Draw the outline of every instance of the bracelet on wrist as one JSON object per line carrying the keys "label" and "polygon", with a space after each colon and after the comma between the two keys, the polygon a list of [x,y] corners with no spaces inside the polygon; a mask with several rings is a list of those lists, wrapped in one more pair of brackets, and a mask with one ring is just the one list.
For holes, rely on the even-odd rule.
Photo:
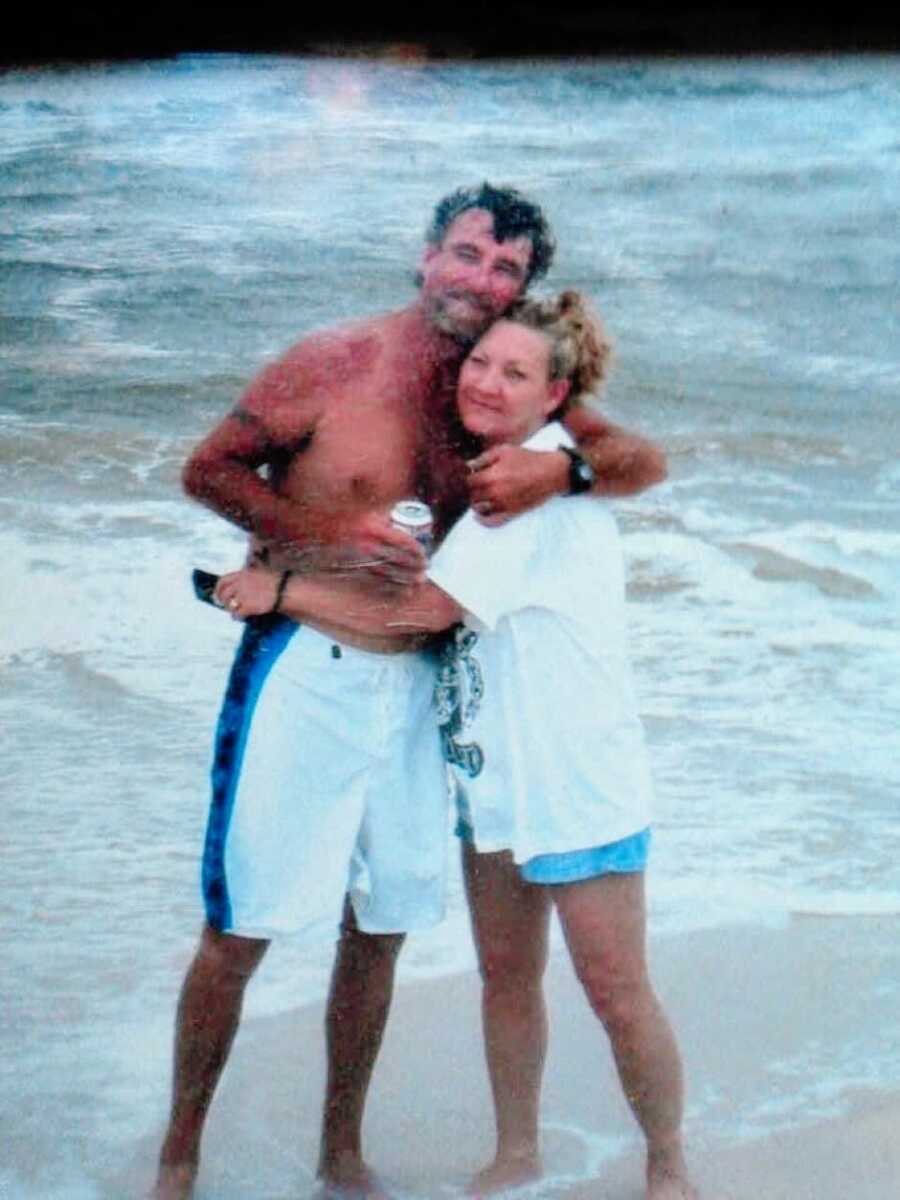
{"label": "bracelet on wrist", "polygon": [[276,590],[275,598],[270,613],[273,614],[278,614],[280,610],[280,606],[283,599],[285,589],[292,573],[290,570],[286,570],[281,573]]}

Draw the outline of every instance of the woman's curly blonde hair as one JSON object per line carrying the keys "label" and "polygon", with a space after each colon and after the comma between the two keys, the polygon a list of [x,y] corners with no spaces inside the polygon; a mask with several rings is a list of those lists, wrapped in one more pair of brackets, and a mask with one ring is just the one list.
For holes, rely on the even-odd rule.
{"label": "woman's curly blonde hair", "polygon": [[537,299],[526,298],[513,305],[501,318],[540,332],[550,341],[550,380],[569,379],[571,384],[568,394],[554,415],[560,415],[572,407],[583,404],[585,399],[599,390],[607,375],[612,351],[612,345],[598,316],[580,292],[568,289],[555,298]]}

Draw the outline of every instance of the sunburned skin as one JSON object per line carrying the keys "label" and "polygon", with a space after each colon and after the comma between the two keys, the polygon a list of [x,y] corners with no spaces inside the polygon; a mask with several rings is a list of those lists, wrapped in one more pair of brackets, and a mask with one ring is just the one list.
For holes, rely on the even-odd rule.
{"label": "sunburned skin", "polygon": [[[408,582],[424,571],[424,556],[412,538],[390,526],[389,509],[399,499],[416,496],[432,506],[438,539],[470,503],[491,522],[505,519],[568,489],[568,461],[562,453],[537,454],[510,446],[496,446],[475,460],[479,469],[469,476],[463,459],[478,448],[462,434],[455,407],[456,375],[471,344],[521,294],[526,282],[532,244],[525,236],[495,241],[492,214],[472,208],[453,220],[440,245],[428,245],[422,255],[419,299],[405,309],[306,338],[257,376],[234,411],[211,432],[189,459],[182,478],[187,492],[251,534],[250,560],[278,570],[291,568],[306,574],[337,574],[378,598],[385,592],[379,569],[396,582]],[[649,443],[614,427],[598,415],[580,412],[572,432],[598,474],[597,491],[609,495],[637,492],[665,477],[664,456]],[[331,621],[318,622],[323,632],[371,650],[387,652],[412,648],[420,641],[400,629],[366,635]]]}
{"label": "sunburned skin", "polygon": [[[419,337],[418,322],[406,315],[393,315],[349,333],[342,343],[334,335],[313,344],[306,343],[287,364],[281,378],[266,379],[244,398],[243,408],[277,407],[268,421],[287,448],[283,464],[276,462],[269,481],[276,492],[303,506],[307,521],[314,523],[326,513],[355,514],[388,507],[397,499],[414,493],[419,480],[425,444],[426,415],[439,403],[442,362],[456,357],[456,346],[442,347],[443,339]],[[422,352],[416,359],[405,349],[414,339],[422,345]],[[431,502],[443,509],[448,498],[434,495]],[[284,398],[273,402],[275,392]],[[440,439],[447,453],[446,437]]]}
{"label": "sunburned skin", "polygon": [[[378,318],[340,332],[307,339],[262,374],[246,392],[236,410],[197,448],[184,473],[187,489],[253,531],[252,556],[274,569],[327,570],[332,584],[354,593],[362,587],[377,595],[376,581],[356,569],[367,561],[358,533],[370,522],[390,538],[386,515],[396,500],[415,495],[425,497],[433,509],[438,532],[443,532],[467,504],[466,470],[448,382],[462,351],[457,343],[432,329],[417,307]],[[316,624],[325,634],[383,653],[408,649],[420,643],[408,630],[365,636],[327,619]],[[421,567],[418,548],[398,531],[395,542]],[[247,470],[264,462],[271,463],[266,481]]]}
{"label": "sunburned skin", "polygon": [[[550,378],[550,343],[543,334],[501,318],[480,338],[457,374],[457,390],[452,400],[442,387],[439,402],[419,406],[420,428],[429,427],[422,441],[403,444],[403,454],[416,454],[420,466],[415,475],[420,495],[429,496],[438,513],[438,537],[444,532],[448,510],[453,517],[466,494],[459,480],[459,456],[448,439],[454,423],[446,404],[457,408],[463,428],[458,437],[476,436],[488,452],[501,445],[511,451],[540,427],[565,398],[570,383]],[[270,571],[243,571],[222,577],[217,594],[237,618],[258,615],[274,609],[350,644],[378,650],[387,645],[411,647],[460,620],[464,614],[455,601],[435,585],[421,578],[402,588],[375,590],[360,574],[347,571],[343,577],[295,574],[280,588],[277,573]],[[319,421],[325,450],[341,445],[350,428],[342,413],[330,408]],[[372,473],[364,474],[362,460],[350,480],[350,492],[363,491],[375,503]],[[379,425],[384,423],[386,405],[371,407]],[[305,454],[315,457],[317,432]],[[401,407],[404,414],[415,411],[415,399]],[[336,509],[341,497],[331,496],[328,502]],[[441,464],[449,471],[443,480],[440,476]],[[424,479],[422,463],[429,467]]]}
{"label": "sunburned skin", "polygon": [[[416,496],[432,505],[439,538],[470,503],[490,523],[499,523],[568,490],[569,460],[562,451],[539,453],[504,444],[480,454],[461,434],[455,406],[456,373],[470,345],[524,292],[533,263],[531,240],[518,234],[497,242],[491,212],[470,207],[422,250],[419,296],[408,307],[336,330],[310,335],[261,372],[232,411],[196,448],[182,473],[186,493],[250,534],[251,557],[273,569],[241,573],[270,583],[288,568],[302,581],[338,581],[340,604],[318,627],[335,639],[380,652],[407,650],[421,644],[413,626],[393,622],[369,631],[346,629],[349,595],[367,595],[384,605],[386,578],[395,586],[421,578],[426,563],[420,545],[389,523],[389,509],[398,499]],[[206,1115],[239,1022],[243,989],[265,951],[266,941],[220,935],[207,924],[184,985],[178,1012],[172,1102],[152,1200],[190,1200]],[[331,1040],[318,1174],[326,1188],[368,1198],[379,1195],[362,1155],[361,1122],[366,1090],[383,1031],[398,939],[375,939],[343,928],[329,1013],[353,1013]],[[584,412],[571,432],[597,473],[596,494],[620,495],[637,493],[665,478],[665,457],[654,445]],[[260,612],[271,611],[272,591]]]}
{"label": "sunburned skin", "polygon": [[[185,491],[252,535],[250,559],[274,568],[348,575],[379,595],[378,563],[389,577],[407,583],[425,568],[422,553],[412,539],[389,525],[389,508],[400,498],[416,496],[432,505],[439,538],[470,502],[494,524],[568,489],[568,461],[562,453],[535,454],[512,446],[494,447],[477,459],[478,471],[468,475],[462,458],[477,449],[462,437],[454,403],[457,369],[475,338],[523,292],[532,247],[527,237],[494,240],[492,214],[472,208],[453,220],[440,245],[427,245],[421,258],[421,292],[412,306],[337,330],[311,335],[258,375],[233,411],[199,445],[184,468]],[[665,477],[665,457],[650,443],[615,427],[598,415],[583,412],[571,416],[570,429],[598,475],[597,493],[616,496],[640,491]],[[416,642],[400,632],[357,644],[385,652],[408,648]],[[337,637],[349,631],[336,624],[323,629]]]}
{"label": "sunburned skin", "polygon": [[[611,1039],[620,1081],[647,1141],[646,1200],[697,1200],[683,1155],[680,1130],[682,1107],[681,1066],[674,1037],[650,986],[643,960],[643,877],[640,873],[601,877],[557,887],[551,903],[548,890],[523,883],[508,851],[478,854],[473,845],[465,849],[464,874],[481,970],[489,963],[496,977],[484,997],[485,1044],[495,1106],[497,1142],[496,1157],[467,1184],[467,1195],[482,1197],[521,1187],[540,1178],[539,1101],[546,1023],[540,984],[550,903],[557,907],[569,949],[591,1005]],[[542,332],[501,318],[480,338],[458,374],[457,401],[462,421],[489,446],[525,442],[553,417],[572,380],[551,378],[551,342]],[[335,589],[327,578],[291,575],[281,587],[276,572],[255,569],[224,576],[217,587],[218,598],[239,618],[277,611],[305,623],[336,621],[358,636],[408,629],[436,632],[467,617],[455,599],[425,578],[377,602],[360,588]],[[510,633],[505,660],[506,674],[516,675],[516,637]],[[535,948],[510,955],[510,944]]]}

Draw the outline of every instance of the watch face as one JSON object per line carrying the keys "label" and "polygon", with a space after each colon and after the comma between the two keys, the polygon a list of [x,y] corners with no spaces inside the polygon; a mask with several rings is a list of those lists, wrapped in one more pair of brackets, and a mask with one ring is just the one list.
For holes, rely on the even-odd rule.
{"label": "watch face", "polygon": [[576,494],[592,487],[596,478],[596,474],[592,466],[576,451],[564,445],[558,448],[562,450],[570,457],[569,483],[570,493]]}
{"label": "watch face", "polygon": [[572,462],[571,485],[572,491],[576,493],[587,490],[593,485],[595,478],[595,473],[589,463],[581,459],[577,459]]}

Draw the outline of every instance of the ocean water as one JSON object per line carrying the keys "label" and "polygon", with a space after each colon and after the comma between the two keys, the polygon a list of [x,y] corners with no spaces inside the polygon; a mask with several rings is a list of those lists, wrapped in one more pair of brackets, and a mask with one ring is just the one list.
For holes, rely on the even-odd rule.
{"label": "ocean water", "polygon": [[[829,58],[473,64],[197,55],[167,62],[10,72],[0,78],[0,705],[4,743],[0,931],[8,983],[0,1003],[0,1112],[10,1156],[0,1163],[0,1195],[24,1200],[101,1195],[95,1180],[158,1123],[165,1104],[174,999],[200,923],[197,878],[211,731],[238,629],[190,596],[190,568],[226,569],[241,560],[243,535],[180,495],[182,460],[262,364],[310,329],[407,302],[429,210],[448,189],[485,178],[518,186],[545,204],[561,248],[548,285],[583,287],[604,313],[618,350],[605,408],[667,447],[671,475],[664,485],[617,506],[629,567],[633,653],[654,768],[658,819],[650,886],[654,937],[735,922],[777,925],[802,912],[900,920],[898,524],[900,356],[897,313],[900,90],[897,59]],[[797,1120],[817,1097],[895,1081],[900,1064],[900,978],[884,972],[884,1019],[855,1031],[851,1053],[798,1048],[792,1088],[748,1125]],[[250,989],[248,1013],[273,1012],[324,993],[332,946],[320,941],[273,950]],[[447,924],[404,950],[403,975],[442,974],[473,963],[457,882]],[[690,1117],[743,1136],[701,1095]]]}

